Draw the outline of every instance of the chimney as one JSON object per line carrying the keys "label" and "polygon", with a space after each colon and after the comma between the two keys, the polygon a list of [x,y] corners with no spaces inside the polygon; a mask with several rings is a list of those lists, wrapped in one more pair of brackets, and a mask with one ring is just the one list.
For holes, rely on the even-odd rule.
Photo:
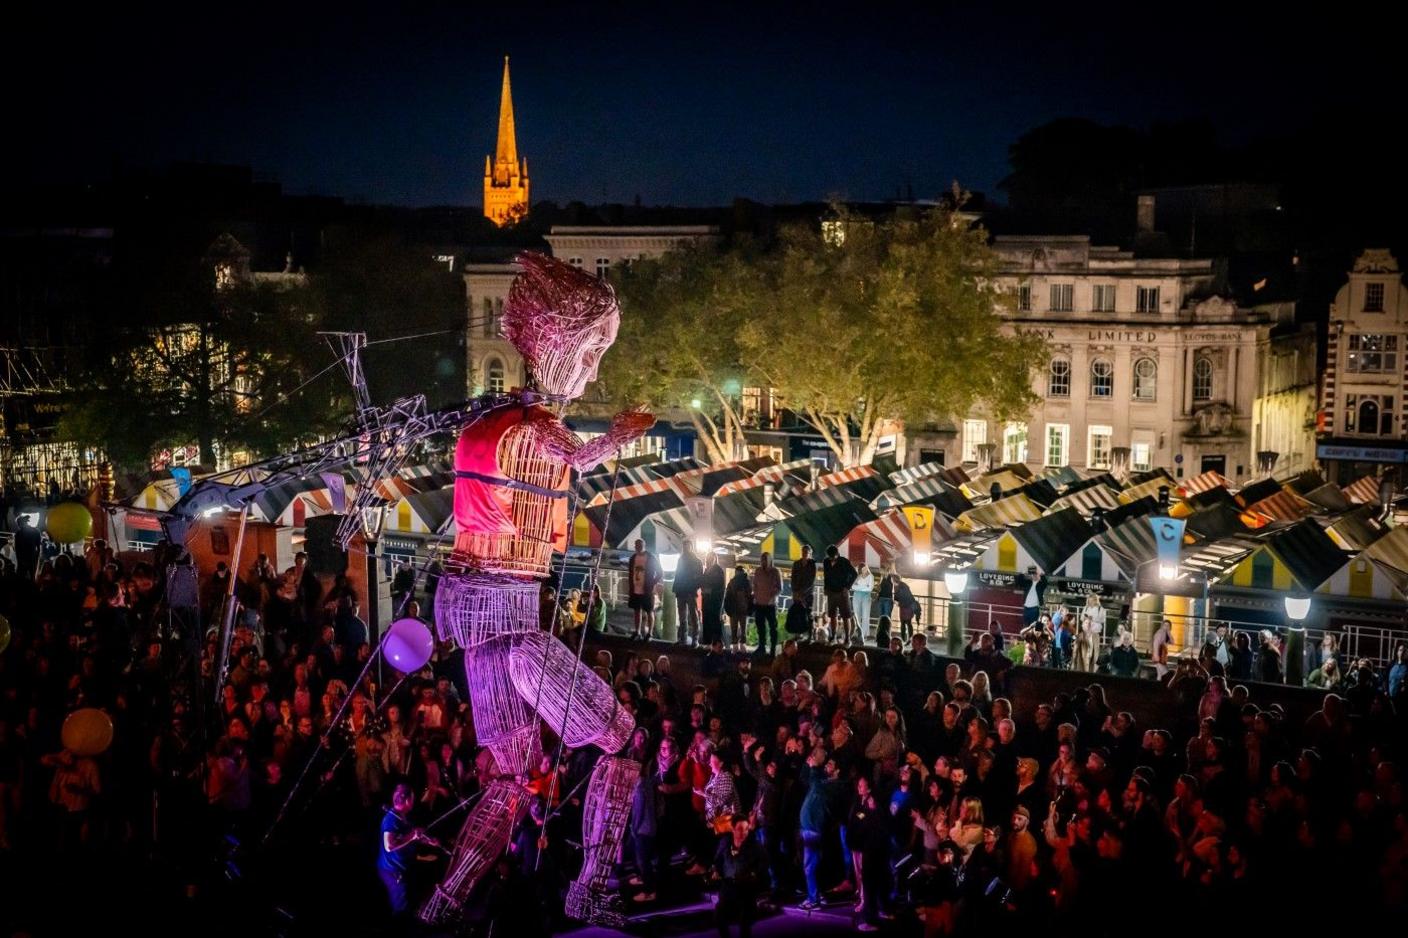
{"label": "chimney", "polygon": [[764,509],[772,506],[776,497],[776,488],[775,483],[771,481],[766,481],[763,486]]}
{"label": "chimney", "polygon": [[1093,530],[1097,533],[1103,532],[1106,528],[1105,515],[1104,509],[1097,507],[1092,510],[1090,519],[1090,523]]}
{"label": "chimney", "polygon": [[817,462],[812,461],[809,466],[809,476],[808,489],[813,491],[816,487],[817,481],[820,475],[820,467]]}
{"label": "chimney", "polygon": [[1257,466],[1259,475],[1269,477],[1273,475],[1274,469],[1279,457],[1279,453],[1274,451],[1259,451],[1257,454]]}
{"label": "chimney", "polygon": [[1111,451],[1111,474],[1122,483],[1128,479],[1130,469],[1131,449],[1127,447],[1114,447]]}
{"label": "chimney", "polygon": [[1002,489],[1001,484],[997,481],[993,481],[990,486],[989,495],[991,501],[999,501],[1002,497]]}
{"label": "chimney", "polygon": [[983,475],[993,470],[993,462],[997,445],[990,443],[985,443],[977,445],[977,466],[976,470],[978,475]]}
{"label": "chimney", "polygon": [[1170,488],[1166,485],[1162,485],[1158,487],[1158,494],[1157,498],[1160,515],[1167,517],[1170,505]]}
{"label": "chimney", "polygon": [[1144,194],[1137,197],[1137,231],[1141,234],[1155,232],[1155,196],[1151,194]]}

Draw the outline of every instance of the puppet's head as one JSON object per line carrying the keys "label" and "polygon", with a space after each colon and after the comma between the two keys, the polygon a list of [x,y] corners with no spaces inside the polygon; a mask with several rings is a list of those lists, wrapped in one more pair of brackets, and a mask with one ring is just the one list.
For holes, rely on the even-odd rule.
{"label": "puppet's head", "polygon": [[502,321],[502,332],[523,357],[541,392],[570,399],[580,397],[587,383],[595,379],[600,359],[616,338],[620,314],[615,294],[608,282],[574,266],[536,252],[522,252],[517,258],[521,270],[511,286]]}

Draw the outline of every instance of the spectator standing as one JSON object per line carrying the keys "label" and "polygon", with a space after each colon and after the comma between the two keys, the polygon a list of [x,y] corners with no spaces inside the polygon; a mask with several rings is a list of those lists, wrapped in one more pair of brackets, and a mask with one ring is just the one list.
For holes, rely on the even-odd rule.
{"label": "spectator standing", "polygon": [[740,652],[746,650],[747,618],[753,607],[753,588],[745,568],[741,565],[737,565],[727,588],[724,605],[729,622],[730,634],[730,647],[733,652]]}
{"label": "spectator standing", "polygon": [[805,635],[810,640],[812,630],[813,598],[816,580],[816,564],[810,546],[804,545],[801,549],[801,557],[792,563],[790,574],[791,605],[787,613],[787,631],[791,634],[799,636]]}
{"label": "spectator standing", "polygon": [[872,595],[875,585],[874,576],[867,565],[862,564],[857,571],[852,587],[852,608],[859,644],[869,643],[869,626],[871,613]]}
{"label": "spectator standing", "polygon": [[1023,617],[1025,625],[1031,625],[1037,621],[1043,604],[1047,586],[1046,577],[1038,571],[1037,566],[1029,566],[1025,574],[1017,576],[1016,583],[1017,590],[1023,598]]}
{"label": "spectator standing", "polygon": [[652,637],[654,624],[655,588],[662,578],[658,558],[651,552],[647,551],[643,540],[637,538],[634,543],[634,552],[628,564],[630,590],[628,604],[633,611],[633,640],[647,641]]}
{"label": "spectator standing", "polygon": [[722,619],[726,588],[725,570],[718,564],[718,555],[711,552],[705,560],[700,586],[702,619],[701,632],[701,643],[707,647],[723,641],[723,626]]}
{"label": "spectator standing", "polygon": [[686,539],[673,580],[673,591],[677,608],[677,644],[692,646],[697,645],[700,639],[700,618],[698,600],[699,588],[703,570],[702,562],[696,553],[693,543]]}
{"label": "spectator standing", "polygon": [[754,613],[758,636],[758,650],[761,654],[766,647],[766,652],[770,657],[776,654],[778,640],[777,629],[777,599],[781,592],[780,570],[773,564],[771,553],[763,552],[760,559],[760,565],[753,575],[753,591]]}

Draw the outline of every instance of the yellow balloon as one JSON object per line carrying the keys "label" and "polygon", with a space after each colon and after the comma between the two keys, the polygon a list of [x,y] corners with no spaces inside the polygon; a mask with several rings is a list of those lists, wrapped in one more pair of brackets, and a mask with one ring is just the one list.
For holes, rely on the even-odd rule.
{"label": "yellow balloon", "polygon": [[10,624],[4,616],[0,614],[0,653],[2,653],[7,649],[12,637],[11,628]]}
{"label": "yellow balloon", "polygon": [[112,743],[114,731],[112,722],[106,713],[95,708],[83,708],[73,712],[64,721],[61,732],[62,742],[65,748],[80,756],[96,756],[106,751]]}
{"label": "yellow balloon", "polygon": [[50,508],[47,513],[46,522],[46,529],[50,537],[55,541],[62,544],[69,544],[81,542],[91,533],[93,521],[91,513],[85,505],[75,502],[65,502]]}

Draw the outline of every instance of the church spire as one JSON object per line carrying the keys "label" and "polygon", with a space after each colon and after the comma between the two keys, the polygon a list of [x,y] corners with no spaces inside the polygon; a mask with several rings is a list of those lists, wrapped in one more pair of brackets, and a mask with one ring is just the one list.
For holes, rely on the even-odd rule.
{"label": "church spire", "polygon": [[510,80],[509,57],[505,55],[499,115],[498,132],[495,160],[498,165],[514,166],[518,161]]}
{"label": "church spire", "polygon": [[526,159],[520,159],[517,150],[508,56],[505,56],[502,82],[497,141],[494,155],[486,158],[484,185],[484,214],[497,225],[515,222],[526,214],[529,200],[529,184]]}

